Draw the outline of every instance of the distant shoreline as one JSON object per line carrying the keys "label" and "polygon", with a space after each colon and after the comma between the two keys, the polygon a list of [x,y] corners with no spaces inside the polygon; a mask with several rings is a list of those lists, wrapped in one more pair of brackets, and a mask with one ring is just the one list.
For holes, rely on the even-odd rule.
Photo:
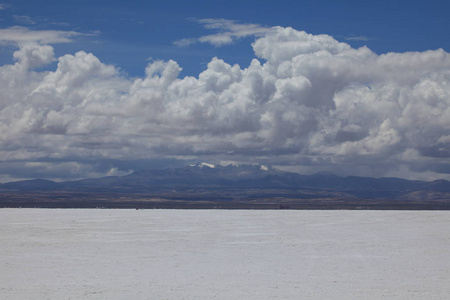
{"label": "distant shoreline", "polygon": [[0,208],[48,208],[63,209],[82,208],[91,209],[221,209],[270,210],[282,210],[286,209],[295,210],[450,210],[450,203],[446,201],[415,201],[378,200],[371,199],[365,200],[357,199],[358,203],[353,199],[346,201],[339,201],[316,199],[307,201],[283,203],[277,202],[253,203],[247,202],[225,201],[201,201],[189,200],[185,201],[181,200],[173,201],[169,200],[161,201],[123,201],[101,200],[52,201],[32,200],[27,199],[15,200],[11,199],[7,200],[0,198]]}

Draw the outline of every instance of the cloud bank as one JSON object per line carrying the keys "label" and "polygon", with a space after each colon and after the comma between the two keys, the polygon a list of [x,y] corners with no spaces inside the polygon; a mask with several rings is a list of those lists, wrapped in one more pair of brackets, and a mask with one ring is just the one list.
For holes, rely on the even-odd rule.
{"label": "cloud bank", "polygon": [[[8,31],[15,30],[17,42],[23,39],[37,42],[24,44],[14,53],[15,64],[0,66],[0,169],[5,178],[27,177],[27,172],[33,176],[59,178],[119,174],[127,171],[124,161],[168,159],[191,161],[229,161],[267,164],[305,173],[321,170],[327,170],[343,174],[375,176],[396,176],[421,179],[450,178],[450,55],[442,49],[419,52],[376,54],[366,47],[356,49],[327,35],[313,35],[290,28],[277,27],[264,31],[253,43],[255,58],[247,66],[231,65],[219,58],[213,58],[199,76],[179,78],[181,67],[173,60],[152,62],[146,68],[146,77],[129,79],[113,66],[102,63],[94,54],[81,51],[55,58],[52,46],[41,43],[68,38],[64,35],[41,32],[33,38],[27,37],[30,32],[23,28],[0,30],[0,40],[8,40]],[[58,63],[54,71],[37,71],[36,68],[50,63],[56,59]],[[110,165],[96,168],[96,161],[109,161]],[[226,21],[204,22],[215,28]],[[120,169],[113,162],[122,162]]]}

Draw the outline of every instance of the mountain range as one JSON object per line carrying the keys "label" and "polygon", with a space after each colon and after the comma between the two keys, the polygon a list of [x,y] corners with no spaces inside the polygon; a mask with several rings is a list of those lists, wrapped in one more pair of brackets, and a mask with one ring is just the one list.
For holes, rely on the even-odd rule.
{"label": "mountain range", "polygon": [[344,177],[325,172],[309,175],[287,172],[261,165],[231,165],[225,166],[206,163],[199,163],[190,166],[160,170],[137,171],[125,176],[115,176],[63,182],[57,182],[41,179],[19,181],[0,184],[0,207],[137,207],[146,208],[150,207],[185,208],[311,208],[388,209],[450,209],[450,182],[446,180],[427,181],[415,181],[397,178],[379,178],[348,176]]}

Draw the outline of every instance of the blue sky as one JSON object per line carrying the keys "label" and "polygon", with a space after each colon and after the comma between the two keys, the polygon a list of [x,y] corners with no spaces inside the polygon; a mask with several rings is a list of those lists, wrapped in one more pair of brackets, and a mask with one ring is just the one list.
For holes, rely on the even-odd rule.
{"label": "blue sky", "polygon": [[[184,69],[182,75],[195,75],[203,70],[212,57],[216,56],[232,63],[238,63],[244,68],[254,56],[250,44],[252,37],[238,41],[225,47],[214,47],[204,44],[180,48],[173,44],[177,40],[202,36],[213,33],[194,20],[203,19],[228,19],[243,23],[251,23],[269,27],[276,26],[291,27],[313,34],[328,34],[355,47],[366,45],[376,53],[418,51],[441,48],[448,51],[450,44],[448,36],[450,3],[442,0],[420,1],[360,1],[356,0],[338,1],[326,0],[304,1],[272,1],[268,0],[258,1],[239,0],[233,1],[76,1],[44,1],[17,0],[4,4],[0,14],[2,28],[21,26],[38,30],[72,30],[83,33],[96,33],[79,39],[72,43],[55,45],[57,55],[83,50],[92,52],[104,62],[116,65],[131,75],[142,75],[148,59],[175,59]],[[10,54],[3,51],[2,56],[3,61],[10,58]]]}
{"label": "blue sky", "polygon": [[282,169],[306,174],[329,170],[340,175],[389,176],[426,180],[450,177],[450,40],[448,36],[450,3],[446,1],[335,1],[327,0],[305,1],[202,1],[44,1],[16,0],[0,2],[0,182],[38,177],[59,180],[127,174],[135,170],[179,166],[203,161],[211,163],[246,163],[270,165]]}

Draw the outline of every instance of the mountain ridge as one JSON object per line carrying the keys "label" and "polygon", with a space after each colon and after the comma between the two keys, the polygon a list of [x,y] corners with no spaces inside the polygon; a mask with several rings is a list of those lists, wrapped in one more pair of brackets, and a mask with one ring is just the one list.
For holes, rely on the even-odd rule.
{"label": "mountain ridge", "polygon": [[14,203],[12,199],[26,199],[39,197],[51,201],[87,201],[102,199],[116,203],[138,199],[154,199],[162,199],[166,201],[186,201],[190,203],[205,201],[213,203],[221,202],[253,204],[258,203],[290,203],[290,206],[307,201],[315,205],[321,201],[342,205],[380,202],[390,204],[404,201],[405,208],[413,203],[424,202],[428,205],[433,201],[450,206],[450,182],[446,180],[425,181],[411,180],[392,177],[383,177],[379,178],[351,176],[342,177],[328,172],[322,172],[310,175],[303,175],[261,165],[230,165],[226,166],[200,163],[178,168],[170,168],[159,170],[140,170],[124,176],[111,176],[62,182],[56,182],[43,179],[27,180],[0,184],[0,205],[7,200],[9,204]]}
{"label": "mountain ridge", "polygon": [[188,185],[200,184],[204,186],[212,183],[225,185],[234,182],[235,186],[245,188],[245,184],[238,184],[239,181],[258,183],[263,187],[265,182],[270,187],[278,187],[274,182],[278,180],[279,187],[303,188],[333,190],[416,190],[423,189],[450,192],[450,181],[442,179],[431,181],[410,180],[393,177],[379,177],[341,176],[328,172],[320,172],[309,175],[303,175],[260,165],[249,164],[245,165],[216,165],[205,163],[200,163],[180,168],[172,168],[136,171],[130,174],[122,176],[108,176],[97,178],[89,178],[72,181],[57,182],[44,179],[36,179],[17,181],[0,184],[0,189],[18,189],[74,187],[106,186],[110,184],[128,184],[132,182],[139,184],[146,184],[150,187],[156,185],[168,185],[177,186],[177,184]]}

